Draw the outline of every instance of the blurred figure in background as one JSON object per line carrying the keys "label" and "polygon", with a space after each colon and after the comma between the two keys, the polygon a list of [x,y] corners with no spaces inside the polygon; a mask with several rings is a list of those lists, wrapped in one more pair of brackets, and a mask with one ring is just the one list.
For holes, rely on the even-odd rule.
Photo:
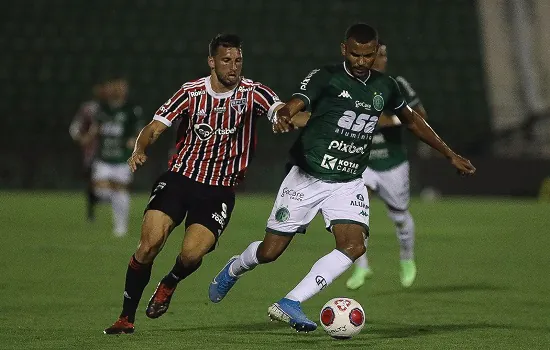
{"label": "blurred figure in background", "polygon": [[95,195],[91,175],[91,170],[92,164],[97,148],[97,130],[93,119],[98,111],[100,106],[101,101],[105,99],[105,82],[99,82],[92,87],[93,95],[91,99],[82,103],[72,121],[69,128],[69,132],[73,140],[78,143],[82,151],[83,167],[83,173],[86,183],[86,195],[87,207],[86,214],[89,221],[95,220],[95,206],[97,202],[97,198]]}
{"label": "blurred figure in background", "polygon": [[[383,111],[374,134],[368,166],[362,175],[365,185],[371,190],[377,193],[386,205],[388,210],[388,215],[396,227],[396,233],[400,246],[400,279],[402,287],[410,287],[416,278],[416,265],[414,259],[415,228],[413,219],[408,209],[410,197],[409,180],[409,165],[404,137],[404,128],[398,117],[391,111]],[[367,278],[371,277],[373,273],[369,266],[366,252],[355,261],[355,269],[353,275],[348,279],[346,284],[349,289],[356,289],[362,286]],[[397,75],[396,81],[407,104],[424,119],[427,119],[427,114],[419,98],[406,79]],[[385,73],[387,64],[387,46],[380,40],[380,47],[372,69]],[[364,244],[367,246],[368,238]]]}
{"label": "blurred figure in background", "polygon": [[128,187],[132,180],[132,174],[125,161],[131,155],[134,143],[139,132],[143,126],[141,107],[128,102],[128,81],[121,77],[115,77],[106,81],[105,90],[106,99],[100,104],[93,120],[92,129],[96,134],[98,144],[96,156],[92,166],[92,172],[91,176],[95,194],[100,200],[110,202],[112,207],[114,227],[113,232],[115,236],[120,237],[126,235],[128,228],[128,221],[130,202]]}

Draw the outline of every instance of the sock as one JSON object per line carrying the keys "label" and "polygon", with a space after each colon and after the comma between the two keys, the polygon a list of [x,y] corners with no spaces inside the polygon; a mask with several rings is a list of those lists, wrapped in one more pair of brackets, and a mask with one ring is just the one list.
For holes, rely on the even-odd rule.
{"label": "sock", "polygon": [[88,219],[93,220],[95,216],[95,206],[97,202],[97,198],[94,192],[93,188],[91,184],[90,183],[86,190],[87,208],[87,215]]}
{"label": "sock", "polygon": [[[357,259],[355,261],[355,265],[360,268],[365,269],[365,270],[369,268],[368,261],[367,253],[368,249],[366,252]],[[366,238],[364,243],[366,248],[368,247],[368,238]]]}
{"label": "sock", "polygon": [[256,255],[259,245],[263,242],[259,241],[254,241],[256,242],[252,242],[230,266],[229,270],[229,274],[235,277],[239,277],[246,272],[251,270],[255,268],[259,263]]}
{"label": "sock", "polygon": [[170,288],[175,288],[179,282],[184,279],[195,271],[200,267],[202,263],[202,258],[197,264],[190,266],[185,266],[181,260],[179,254],[171,271],[163,278],[161,282],[165,284]]}
{"label": "sock", "polygon": [[286,298],[300,302],[304,302],[322,290],[327,286],[335,279],[348,269],[353,264],[352,260],[343,253],[335,249],[331,252],[320,259],[314,264],[310,271],[298,285],[291,291],[287,294]]}
{"label": "sock", "polygon": [[126,234],[128,227],[128,220],[130,201],[130,197],[128,191],[124,190],[118,190],[113,192],[112,199],[112,203],[113,215],[114,221],[115,233],[122,234]]}
{"label": "sock", "polygon": [[111,200],[113,193],[112,189],[108,188],[96,188],[95,187],[94,192],[98,199],[102,200],[103,201],[111,201]]}
{"label": "sock", "polygon": [[396,234],[399,241],[400,247],[400,259],[405,260],[414,259],[414,249],[415,237],[414,222],[412,216],[408,210],[403,212],[393,212],[391,211],[387,214],[394,223],[396,227]]}
{"label": "sock", "polygon": [[128,265],[126,276],[124,296],[123,309],[120,317],[128,316],[129,322],[133,323],[135,320],[135,316],[138,305],[144,290],[150,279],[151,274],[152,264],[143,264],[137,261],[134,256],[132,256]]}

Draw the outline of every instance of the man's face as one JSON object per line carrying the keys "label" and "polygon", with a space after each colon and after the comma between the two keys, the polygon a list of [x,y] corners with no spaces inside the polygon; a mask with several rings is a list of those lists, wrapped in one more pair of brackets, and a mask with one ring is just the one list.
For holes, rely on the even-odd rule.
{"label": "man's face", "polygon": [[369,74],[369,70],[372,66],[376,57],[377,51],[377,41],[373,40],[364,44],[358,43],[355,39],[351,38],[341,44],[341,52],[345,59],[347,67],[356,78],[364,78]]}
{"label": "man's face", "polygon": [[125,100],[127,96],[128,92],[128,82],[124,79],[118,79],[110,81],[106,84],[106,94],[108,99],[119,100]]}
{"label": "man's face", "polygon": [[387,61],[387,50],[386,45],[381,45],[378,50],[378,53],[374,62],[372,69],[376,70],[380,72],[384,72],[386,71]]}
{"label": "man's face", "polygon": [[228,48],[224,47],[217,47],[216,53],[213,57],[209,57],[208,62],[210,67],[214,72],[219,80],[224,86],[229,87],[236,85],[239,82],[241,75],[243,61],[241,49],[232,47]]}

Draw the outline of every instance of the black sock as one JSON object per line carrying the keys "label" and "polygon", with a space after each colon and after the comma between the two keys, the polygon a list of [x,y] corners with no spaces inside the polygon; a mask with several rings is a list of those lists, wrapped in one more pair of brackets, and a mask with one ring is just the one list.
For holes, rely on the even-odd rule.
{"label": "black sock", "polygon": [[162,282],[170,288],[175,288],[179,281],[184,279],[198,269],[202,263],[202,258],[196,265],[186,266],[182,263],[179,254],[171,271],[163,278]]}
{"label": "black sock", "polygon": [[121,317],[127,316],[129,322],[133,323],[135,319],[135,316],[138,305],[144,290],[150,279],[151,274],[152,264],[143,264],[137,261],[133,255],[130,260],[127,271],[126,276],[124,297],[123,306]]}
{"label": "black sock", "polygon": [[98,200],[94,192],[92,185],[89,185],[86,192],[87,198],[87,213],[89,220],[93,220],[95,216],[95,206]]}

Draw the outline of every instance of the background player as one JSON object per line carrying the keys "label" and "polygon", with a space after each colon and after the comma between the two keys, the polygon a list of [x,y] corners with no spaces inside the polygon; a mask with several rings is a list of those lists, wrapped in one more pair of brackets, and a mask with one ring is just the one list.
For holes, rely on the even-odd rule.
{"label": "background player", "polygon": [[283,106],[275,93],[266,86],[240,76],[243,62],[241,39],[235,35],[226,34],[216,36],[210,43],[208,61],[211,72],[210,76],[186,83],[157,111],[152,121],[140,133],[128,163],[133,172],[146,161],[145,151],[177,118],[181,119],[179,126],[176,151],[169,164],[169,170],[158,178],[153,187],[149,203],[145,211],[139,245],[128,266],[125,285],[123,308],[118,320],[103,332],[109,334],[133,333],[136,311],[144,289],[149,282],[153,261],[162,248],[173,229],[185,220],[185,234],[181,250],[172,269],[159,283],[146,309],[146,316],[156,319],[165,313],[178,283],[198,269],[204,255],[213,250],[217,241],[229,222],[235,201],[234,187],[242,180],[255,147],[257,117],[266,116],[272,121],[276,108]]}
{"label": "background player", "polygon": [[128,83],[126,79],[121,77],[116,77],[108,80],[106,84],[106,99],[100,105],[94,117],[94,122],[92,132],[97,134],[98,149],[92,167],[92,179],[95,193],[100,200],[110,202],[112,207],[114,228],[113,232],[115,236],[120,237],[126,235],[128,228],[128,221],[130,202],[128,187],[132,179],[132,174],[126,163],[126,159],[130,156],[137,134],[143,125],[141,107],[131,104],[128,100]]}
{"label": "background player", "polygon": [[[400,280],[403,287],[410,287],[416,276],[416,265],[414,259],[415,227],[413,219],[408,209],[410,196],[409,187],[409,164],[405,147],[402,123],[393,113],[383,111],[373,137],[368,167],[363,174],[363,179],[367,187],[376,192],[386,205],[388,210],[388,215],[396,227],[396,233],[400,246]],[[372,276],[372,271],[368,264],[367,252],[356,260],[353,275],[347,280],[346,284],[349,289],[357,289],[364,284],[365,279]],[[418,96],[405,78],[399,76],[395,79],[408,105],[423,118],[427,120],[427,114]],[[381,72],[386,72],[387,60],[387,46],[380,41],[380,46],[377,57],[372,68]],[[369,240],[365,240],[366,247]]]}
{"label": "background player", "polygon": [[95,220],[95,206],[97,202],[97,198],[95,194],[91,174],[92,165],[97,147],[97,129],[93,119],[99,109],[101,101],[105,100],[106,82],[99,82],[93,86],[92,91],[93,95],[92,99],[81,104],[69,127],[69,132],[73,140],[79,144],[82,154],[82,161],[84,178],[86,182],[86,195],[87,207],[86,214],[89,221]]}
{"label": "background player", "polygon": [[283,298],[269,307],[268,312],[273,319],[288,323],[298,331],[308,331],[316,329],[316,323],[308,319],[301,309],[301,303],[319,292],[350,267],[353,261],[365,253],[364,240],[368,234],[369,212],[368,195],[361,176],[367,165],[374,128],[383,109],[392,109],[404,124],[419,138],[443,154],[462,175],[471,175],[476,171],[469,161],[454,153],[437,135],[422,118],[407,106],[394,79],[384,74],[371,69],[378,50],[378,36],[376,30],[365,24],[355,24],[348,29],[341,47],[344,63],[313,70],[300,82],[299,91],[277,114],[279,125],[275,126],[276,131],[288,131],[290,127],[288,123],[294,115],[308,106],[312,106],[312,117],[300,134],[291,151],[296,164],[282,183],[269,219],[264,240],[251,243],[242,254],[231,258],[210,284],[209,295],[212,302],[220,302],[241,275],[260,264],[274,261],[286,248],[296,233],[303,233],[318,211],[322,212],[327,228],[335,237],[337,248],[317,261],[302,281]]}

